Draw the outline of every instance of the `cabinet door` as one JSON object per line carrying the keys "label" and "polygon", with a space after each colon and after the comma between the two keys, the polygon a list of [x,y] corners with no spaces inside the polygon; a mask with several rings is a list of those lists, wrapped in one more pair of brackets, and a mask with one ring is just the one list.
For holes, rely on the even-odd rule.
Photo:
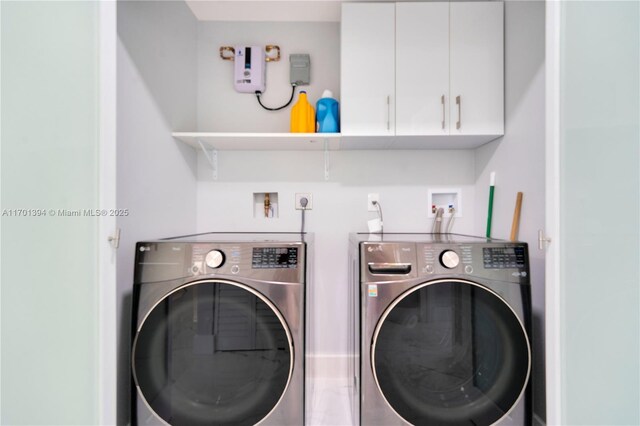
{"label": "cabinet door", "polygon": [[396,135],[441,135],[449,133],[448,112],[445,108],[450,103],[449,96],[449,3],[438,2],[434,3],[396,3]]}
{"label": "cabinet door", "polygon": [[342,39],[341,64],[341,119],[342,133],[346,135],[391,135],[395,134],[394,118],[395,86],[395,62],[394,58],[395,40],[395,7],[394,3],[364,4],[344,3],[342,9],[342,18],[341,35]]}
{"label": "cabinet door", "polygon": [[455,2],[450,4],[450,41],[451,45],[450,56],[451,134],[504,134],[504,79],[503,75],[504,43],[503,2]]}

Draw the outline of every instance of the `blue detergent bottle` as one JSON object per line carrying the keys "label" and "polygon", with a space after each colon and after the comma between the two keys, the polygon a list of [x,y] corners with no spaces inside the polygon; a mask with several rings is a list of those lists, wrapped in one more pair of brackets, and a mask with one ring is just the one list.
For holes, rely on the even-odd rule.
{"label": "blue detergent bottle", "polygon": [[321,98],[316,102],[316,131],[319,133],[335,133],[339,132],[339,106],[337,100],[333,98],[332,92],[326,89],[323,93]]}

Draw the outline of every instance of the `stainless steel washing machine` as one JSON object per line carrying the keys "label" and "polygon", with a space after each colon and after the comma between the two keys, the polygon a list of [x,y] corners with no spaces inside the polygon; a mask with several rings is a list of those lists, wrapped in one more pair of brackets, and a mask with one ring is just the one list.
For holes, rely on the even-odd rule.
{"label": "stainless steel washing machine", "polygon": [[133,311],[132,373],[135,390],[132,413],[134,424],[189,425],[302,425],[304,421],[305,377],[305,297],[310,268],[307,262],[310,236],[298,234],[232,234],[216,233],[137,243],[136,254]]}
{"label": "stainless steel washing machine", "polygon": [[531,315],[528,251],[526,243],[501,241],[450,234],[353,234],[351,238],[352,314],[353,327],[352,350],[355,356],[352,367],[354,424],[371,425],[526,425],[532,423],[530,387],[531,359],[530,329]]}

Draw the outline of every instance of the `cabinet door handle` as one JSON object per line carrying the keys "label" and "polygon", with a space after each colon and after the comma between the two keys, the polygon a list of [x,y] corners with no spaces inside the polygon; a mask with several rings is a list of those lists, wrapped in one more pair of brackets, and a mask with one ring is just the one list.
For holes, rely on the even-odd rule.
{"label": "cabinet door handle", "polygon": [[456,98],[456,103],[458,110],[458,120],[456,124],[456,129],[458,129],[458,131],[461,127],[461,97],[459,94]]}
{"label": "cabinet door handle", "polygon": [[387,130],[390,130],[390,95],[388,95],[386,99],[387,107]]}
{"label": "cabinet door handle", "polygon": [[442,128],[444,131],[445,127],[445,95],[443,95],[441,96],[442,112]]}

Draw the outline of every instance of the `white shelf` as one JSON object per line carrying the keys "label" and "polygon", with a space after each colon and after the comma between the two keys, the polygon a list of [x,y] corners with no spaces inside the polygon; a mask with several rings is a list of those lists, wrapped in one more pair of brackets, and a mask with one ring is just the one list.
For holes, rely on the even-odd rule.
{"label": "white shelf", "polygon": [[173,132],[172,136],[185,143],[197,149],[201,148],[200,142],[209,149],[225,151],[234,150],[240,151],[249,150],[287,150],[291,151],[306,150],[316,150],[321,151],[325,150],[325,141],[328,150],[339,150],[340,133],[223,133],[201,132]]}
{"label": "white shelf", "polygon": [[325,180],[329,180],[329,151],[341,150],[413,150],[436,149],[471,149],[482,145],[502,135],[444,136],[344,136],[338,133],[224,133],[202,132],[173,132],[172,136],[204,153],[211,167],[213,180],[218,180],[218,151],[298,151],[307,150],[324,151],[324,172]]}
{"label": "white shelf", "polygon": [[285,150],[292,151],[313,150],[322,151],[326,149],[330,151],[341,150],[379,150],[383,149],[408,150],[459,149],[472,149],[485,144],[501,136],[497,134],[477,135],[407,136],[377,136],[361,135],[345,136],[338,133],[243,133],[185,132],[175,132],[171,134],[179,140],[197,149],[202,149],[201,142],[206,149],[223,151],[268,150]]}

